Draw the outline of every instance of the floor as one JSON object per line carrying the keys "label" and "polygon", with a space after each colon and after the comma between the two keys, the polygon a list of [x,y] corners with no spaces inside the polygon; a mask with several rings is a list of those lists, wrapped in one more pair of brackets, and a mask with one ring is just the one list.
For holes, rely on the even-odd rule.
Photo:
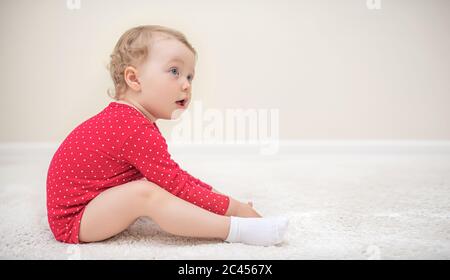
{"label": "floor", "polygon": [[50,158],[46,155],[30,158],[0,158],[0,259],[7,259],[450,259],[450,154],[429,153],[367,154],[358,153],[346,154],[315,154],[302,153],[289,156],[249,156],[177,155],[173,158],[185,169],[222,192],[244,201],[252,200],[256,209],[264,216],[286,216],[291,219],[285,242],[279,246],[263,247],[223,243],[218,240],[177,237],[164,232],[148,218],[141,218],[127,230],[115,237],[101,243],[77,245],[69,245],[55,241],[47,225],[45,202],[45,182],[47,169]]}

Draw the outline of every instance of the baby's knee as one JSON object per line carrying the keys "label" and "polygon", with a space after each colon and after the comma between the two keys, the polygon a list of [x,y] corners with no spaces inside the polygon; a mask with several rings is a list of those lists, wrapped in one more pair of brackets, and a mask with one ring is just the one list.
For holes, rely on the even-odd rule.
{"label": "baby's knee", "polygon": [[134,181],[133,188],[134,190],[136,195],[141,198],[148,199],[149,199],[154,196],[156,192],[157,192],[159,187],[153,183],[145,180],[140,180]]}

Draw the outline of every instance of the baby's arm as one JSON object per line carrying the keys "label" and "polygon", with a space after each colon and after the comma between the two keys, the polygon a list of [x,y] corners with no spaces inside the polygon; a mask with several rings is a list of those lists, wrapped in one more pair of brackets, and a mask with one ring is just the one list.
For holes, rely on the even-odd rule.
{"label": "baby's arm", "polygon": [[212,187],[195,179],[180,168],[178,164],[172,160],[170,155],[167,149],[167,145],[164,138],[152,124],[138,124],[125,140],[121,148],[120,159],[127,162],[138,170],[149,181],[154,183],[174,195],[186,201],[206,210],[220,215],[224,215],[229,207],[230,198],[224,195],[215,193],[211,191]]}
{"label": "baby's arm", "polygon": [[224,214],[227,216],[250,217],[262,217],[260,214],[253,209],[253,204],[252,202],[244,203],[237,200],[236,200],[230,196],[222,193],[215,189],[213,187],[206,183],[189,174],[185,171],[183,171],[186,175],[190,177],[192,181],[194,181],[201,186],[210,190],[211,192],[229,197],[230,201],[228,209],[226,213]]}
{"label": "baby's arm", "polygon": [[185,171],[183,169],[183,173],[189,177],[192,181],[194,181],[201,186],[208,189],[209,190],[214,193],[222,195],[229,197],[230,203],[229,201],[229,206],[227,212],[224,214],[227,216],[250,217],[262,217],[260,214],[253,209],[253,204],[252,202],[244,203],[237,200],[228,195],[224,194],[213,188],[213,187],[206,183],[189,174]]}
{"label": "baby's arm", "polygon": [[128,162],[140,171],[148,180],[156,184],[167,191],[180,198],[216,214],[231,216],[254,217],[261,217],[249,204],[240,202],[219,192],[215,192],[211,186],[192,176],[182,169],[176,162],[172,160],[167,148],[168,148],[164,138],[152,125],[146,125],[140,124],[129,136],[122,147],[120,157]]}

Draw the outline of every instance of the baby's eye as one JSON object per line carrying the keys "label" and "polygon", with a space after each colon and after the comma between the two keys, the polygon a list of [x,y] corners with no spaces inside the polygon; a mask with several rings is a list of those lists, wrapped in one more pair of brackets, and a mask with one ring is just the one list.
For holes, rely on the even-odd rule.
{"label": "baby's eye", "polygon": [[171,67],[170,72],[175,75],[179,75],[178,69],[176,68],[172,68]]}
{"label": "baby's eye", "polygon": [[193,77],[190,75],[187,77],[189,81],[192,81]]}

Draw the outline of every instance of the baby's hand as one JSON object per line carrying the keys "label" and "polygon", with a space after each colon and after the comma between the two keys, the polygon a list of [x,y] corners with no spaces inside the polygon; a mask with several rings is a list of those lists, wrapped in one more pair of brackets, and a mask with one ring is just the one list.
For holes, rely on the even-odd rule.
{"label": "baby's hand", "polygon": [[236,216],[241,217],[262,217],[260,214],[253,209],[253,203],[251,202],[246,203],[248,204],[242,203],[240,203],[240,207],[238,207],[238,210]]}

